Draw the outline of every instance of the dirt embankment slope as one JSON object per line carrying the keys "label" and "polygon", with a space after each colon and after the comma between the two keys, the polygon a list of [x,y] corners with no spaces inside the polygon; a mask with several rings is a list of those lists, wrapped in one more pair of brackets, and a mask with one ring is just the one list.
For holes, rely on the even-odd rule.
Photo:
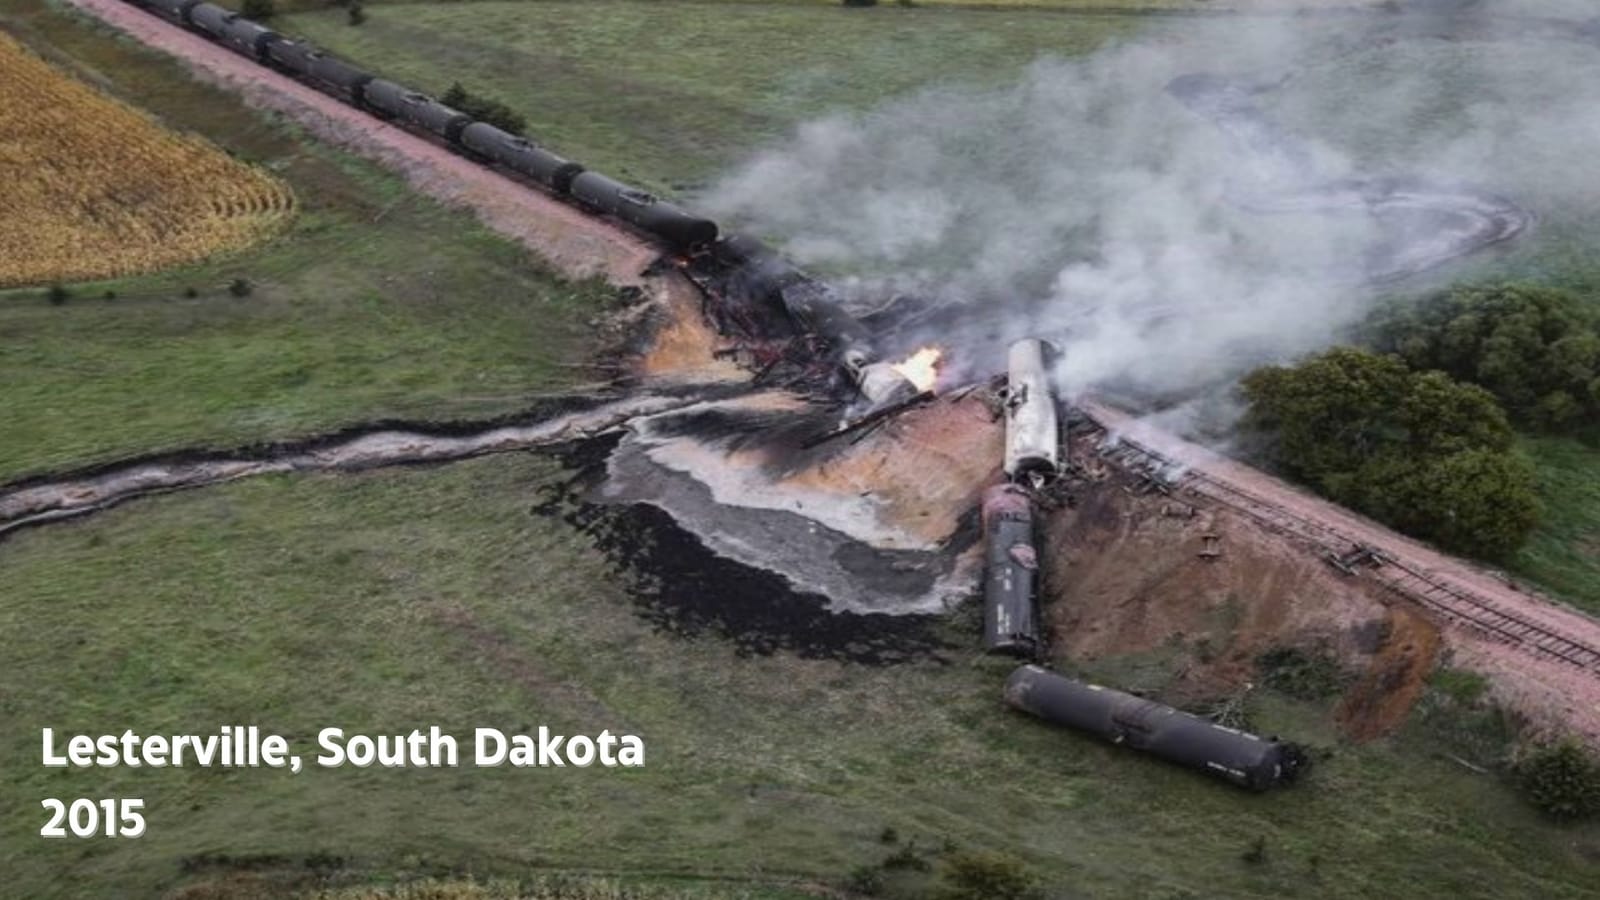
{"label": "dirt embankment slope", "polygon": [[[1137,493],[1149,485],[1112,479],[1087,491],[1078,508],[1052,524],[1052,545],[1058,548],[1052,592],[1070,599],[1068,619],[1058,615],[1059,637],[1068,651],[1099,655],[1114,647],[1135,650],[1221,639],[1233,627],[1224,647],[1202,646],[1216,660],[1196,667],[1194,678],[1236,684],[1248,676],[1247,661],[1271,644],[1327,642],[1352,664],[1367,668],[1366,697],[1347,699],[1346,714],[1362,708],[1396,716],[1392,696],[1427,674],[1433,654],[1448,654],[1449,662],[1490,676],[1497,696],[1545,727],[1574,730],[1600,745],[1600,673],[1540,654],[1529,640],[1519,646],[1444,617],[1384,583],[1378,571],[1358,567],[1354,575],[1344,574],[1326,562],[1329,548],[1260,521],[1184,485],[1183,471],[1198,473],[1291,517],[1379,550],[1395,563],[1495,609],[1592,647],[1600,647],[1600,622],[1294,487],[1264,473],[1144,425],[1115,410],[1088,401],[1080,405],[1113,436],[1132,439],[1182,466],[1172,495]],[[1094,464],[1103,434],[1076,443],[1076,458]],[[1208,533],[1222,556],[1209,560],[1200,556]],[[1174,505],[1196,510],[1193,518],[1162,515]],[[1352,731],[1369,733],[1371,726],[1352,721]]]}

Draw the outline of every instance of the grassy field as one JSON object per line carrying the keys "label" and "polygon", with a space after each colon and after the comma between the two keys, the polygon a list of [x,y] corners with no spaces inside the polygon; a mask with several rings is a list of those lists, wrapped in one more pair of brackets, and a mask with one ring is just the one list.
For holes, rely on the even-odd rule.
{"label": "grassy field", "polygon": [[[1548,827],[1498,782],[1440,758],[1469,734],[1459,727],[1421,728],[1366,747],[1343,746],[1328,732],[1328,710],[1260,694],[1253,710],[1257,727],[1315,742],[1325,756],[1306,784],[1260,797],[1005,713],[996,696],[1006,665],[955,645],[942,660],[879,668],[785,655],[741,659],[715,635],[687,639],[656,632],[637,615],[627,582],[568,524],[528,513],[541,488],[561,474],[551,461],[521,456],[345,477],[275,477],[131,504],[81,523],[22,534],[0,546],[7,586],[0,621],[10,652],[1,680],[0,866],[18,896],[103,896],[108,883],[133,896],[220,875],[224,855],[271,869],[274,854],[296,869],[319,854],[342,858],[352,877],[470,870],[480,875],[572,869],[762,888],[837,879],[896,850],[879,839],[886,826],[926,851],[953,844],[1016,853],[1045,878],[1054,896],[1143,897],[1421,896],[1574,898],[1591,895],[1600,830]],[[643,736],[649,752],[645,769],[229,770],[47,770],[37,766],[39,728],[200,732],[232,722],[253,722],[307,746],[321,726],[390,734],[434,724],[461,734],[480,724],[512,730],[544,723],[563,733],[611,728]],[[39,840],[42,797],[144,797],[150,833],[136,841]],[[1240,859],[1260,838],[1265,861]]]}
{"label": "grassy field", "polygon": [[[286,234],[254,250],[159,275],[72,286],[70,300],[52,306],[42,288],[0,292],[0,370],[5,380],[0,479],[194,443],[229,444],[297,434],[390,416],[443,418],[504,412],[524,407],[529,394],[575,378],[566,364],[582,359],[590,344],[585,323],[605,294],[597,287],[564,283],[537,265],[521,248],[481,228],[468,216],[411,194],[395,177],[313,142],[284,123],[248,110],[232,96],[194,82],[172,61],[70,19],[41,0],[10,0],[0,8],[0,25],[51,58],[78,63],[79,71],[181,130],[193,130],[289,182],[302,207]],[[236,277],[253,283],[250,295],[236,298],[226,289]]]}
{"label": "grassy field", "polygon": [[906,90],[944,82],[1003,81],[1042,53],[1080,54],[1137,28],[1137,18],[1122,15],[1050,16],[959,10],[817,8],[809,4],[658,3],[641,0],[586,2],[375,5],[361,28],[348,28],[342,10],[326,9],[278,17],[276,25],[428,91],[441,92],[454,81],[503,100],[528,115],[530,134],[586,165],[659,189],[690,187],[806,118],[841,109],[859,109]]}

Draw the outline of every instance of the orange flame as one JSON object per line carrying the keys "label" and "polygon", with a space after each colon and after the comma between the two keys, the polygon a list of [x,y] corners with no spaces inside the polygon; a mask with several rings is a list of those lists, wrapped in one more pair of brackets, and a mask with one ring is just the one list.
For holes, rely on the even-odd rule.
{"label": "orange flame", "polygon": [[938,376],[938,365],[943,355],[939,348],[930,346],[919,349],[904,361],[892,364],[891,368],[912,383],[920,391],[928,391],[934,387]]}

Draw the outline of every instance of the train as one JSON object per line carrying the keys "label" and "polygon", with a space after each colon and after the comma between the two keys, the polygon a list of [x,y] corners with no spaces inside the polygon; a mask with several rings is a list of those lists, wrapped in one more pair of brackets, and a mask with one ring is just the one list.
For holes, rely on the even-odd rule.
{"label": "train", "polygon": [[1109,688],[1071,679],[1031,663],[1015,669],[1004,684],[1004,700],[1012,707],[1055,724],[1086,732],[1118,745],[1127,746],[1256,792],[1293,783],[1309,766],[1309,758],[1299,745],[1230,728],[1172,707]]}
{"label": "train", "polygon": [[550,193],[593,212],[617,219],[655,240],[676,254],[707,251],[720,236],[717,224],[647,192],[570,161],[532,141],[483,122],[432,97],[375,75],[327,54],[305,42],[290,39],[251,19],[203,0],[127,0],[169,21],[197,32],[232,51],[290,75],[319,90],[377,116],[432,135],[463,154],[500,167],[535,182]]}
{"label": "train", "polygon": [[780,330],[813,334],[850,387],[872,405],[881,405],[885,397],[905,393],[885,364],[876,362],[877,351],[869,330],[843,306],[829,286],[809,277],[760,240],[744,235],[724,235],[716,222],[561,156],[536,142],[481,121],[430,96],[365,71],[306,42],[288,38],[255,21],[203,0],[124,0],[170,22],[200,34],[218,44],[380,118],[436,138],[463,155],[530,180],[557,198],[623,223],[679,258],[709,259],[713,266],[736,275],[724,281],[741,289],[748,307],[765,310],[759,318]]}

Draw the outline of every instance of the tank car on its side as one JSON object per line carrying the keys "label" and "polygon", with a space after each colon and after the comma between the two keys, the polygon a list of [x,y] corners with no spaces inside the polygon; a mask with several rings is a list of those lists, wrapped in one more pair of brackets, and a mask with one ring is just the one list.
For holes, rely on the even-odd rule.
{"label": "tank car on its side", "polygon": [[459,143],[477,155],[528,177],[557,194],[564,195],[568,192],[574,178],[584,171],[582,166],[557,155],[526,139],[483,122],[473,122],[460,131]]}
{"label": "tank car on its side", "polygon": [[1005,395],[1006,443],[1004,471],[1012,480],[1054,478],[1061,470],[1061,440],[1055,399],[1049,380],[1048,359],[1054,350],[1041,339],[1023,339],[1012,344],[1008,352],[1008,381]]}
{"label": "tank car on its side", "polygon": [[682,251],[710,245],[717,238],[718,226],[710,220],[694,216],[677,206],[597,172],[585,170],[571,180],[570,193],[575,200],[595,210],[615,217],[659,238],[674,249]]}
{"label": "tank car on its side", "polygon": [[1014,484],[999,484],[985,490],[982,506],[982,520],[986,553],[984,592],[984,645],[989,652],[1033,658],[1039,647],[1038,615],[1036,606],[1038,565],[1032,503],[1026,491]]}
{"label": "tank car on its side", "polygon": [[381,78],[374,78],[363,87],[363,104],[368,108],[404,123],[415,126],[455,143],[464,129],[473,121],[470,116],[427,95]]}
{"label": "tank car on its side", "polygon": [[1004,696],[1008,705],[1051,722],[1093,734],[1116,744],[1125,745],[1247,788],[1259,791],[1293,782],[1309,763],[1298,746],[1228,728],[1168,706],[1104,687],[1072,680],[1032,664],[1016,669],[1005,683]]}

